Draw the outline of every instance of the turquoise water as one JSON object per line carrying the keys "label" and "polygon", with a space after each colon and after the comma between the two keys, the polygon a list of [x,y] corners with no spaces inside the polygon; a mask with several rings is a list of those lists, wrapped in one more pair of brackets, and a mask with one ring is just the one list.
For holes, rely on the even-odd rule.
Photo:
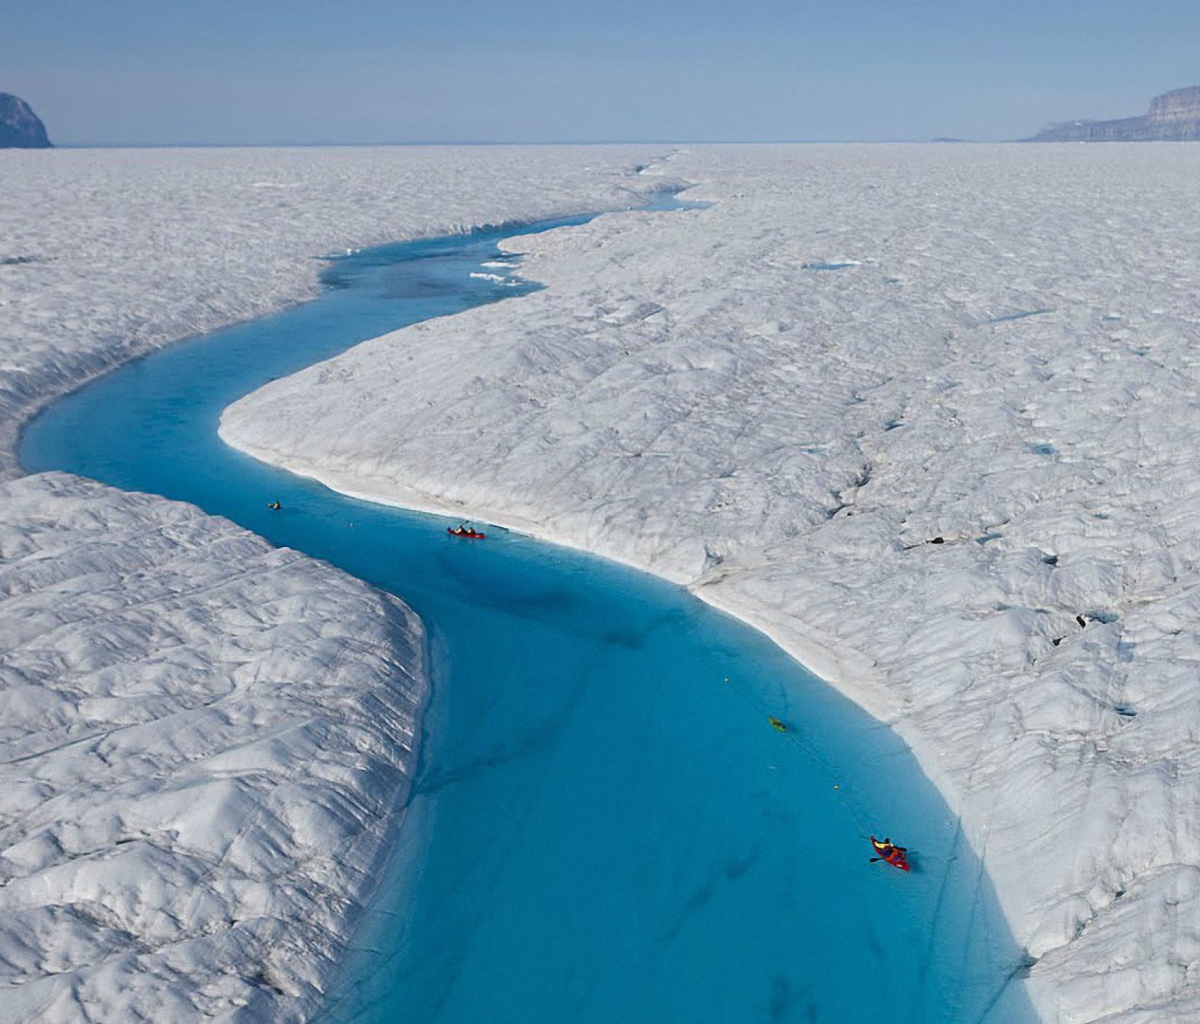
{"label": "turquoise water", "polygon": [[[24,433],[20,458],[28,470],[67,469],[123,487],[190,501],[282,544],[324,559],[408,601],[429,626],[433,682],[417,778],[392,859],[322,1019],[332,1022],[723,1024],[781,1021],[1023,1022],[1033,1019],[1017,978],[1023,965],[981,866],[961,841],[956,822],[897,737],[810,675],[756,632],[708,608],[681,590],[613,564],[493,529],[484,543],[447,538],[443,519],[361,503],[240,456],[215,437],[221,409],[255,387],[387,330],[518,293],[525,288],[471,277],[512,229],[388,246],[328,262],[324,294],[311,304],[168,348],[91,384],[47,409]],[[867,832],[891,835],[912,850],[912,874],[871,862]]]}

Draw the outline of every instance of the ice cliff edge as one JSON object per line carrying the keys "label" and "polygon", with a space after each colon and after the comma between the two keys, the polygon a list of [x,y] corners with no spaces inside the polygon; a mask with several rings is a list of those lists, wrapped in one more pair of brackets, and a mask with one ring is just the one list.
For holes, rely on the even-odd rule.
{"label": "ice cliff edge", "polygon": [[1200,141],[1200,86],[1192,86],[1171,91],[1153,98],[1147,115],[1108,121],[1076,121],[1049,125],[1027,141],[1044,142],[1088,141]]}
{"label": "ice cliff edge", "polygon": [[44,124],[25,101],[15,95],[0,92],[0,148],[51,148],[52,144],[49,139]]}

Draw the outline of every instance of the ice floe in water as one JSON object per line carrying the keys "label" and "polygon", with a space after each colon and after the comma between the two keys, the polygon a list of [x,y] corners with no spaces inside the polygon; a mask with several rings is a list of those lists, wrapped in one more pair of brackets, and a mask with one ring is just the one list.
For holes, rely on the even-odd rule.
{"label": "ice floe in water", "polygon": [[472,272],[469,277],[499,284],[519,286],[520,282],[508,276],[491,273]]}

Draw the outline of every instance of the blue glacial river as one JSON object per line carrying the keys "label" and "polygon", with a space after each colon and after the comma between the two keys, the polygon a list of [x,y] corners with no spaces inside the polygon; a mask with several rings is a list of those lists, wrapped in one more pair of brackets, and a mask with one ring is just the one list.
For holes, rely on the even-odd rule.
{"label": "blue glacial river", "polygon": [[[498,255],[498,238],[558,226],[563,221],[382,247],[328,262],[323,295],[309,304],[169,348],[112,373],[48,408],[24,433],[20,458],[29,471],[60,469],[193,503],[270,539],[328,561],[408,602],[428,624],[433,681],[417,778],[389,866],[321,1019],[332,1022],[425,1024],[755,1024],[759,1022],[1022,1022],[1034,1020],[1018,980],[1023,964],[981,866],[961,840],[955,820],[897,737],[805,671],[759,634],[670,585],[610,563],[495,529],[484,542],[454,541],[439,518],[361,503],[244,457],[222,445],[215,434],[221,409],[263,383],[398,327],[521,293],[526,287],[469,276]],[[869,860],[868,832],[891,835],[914,851],[911,875]]]}

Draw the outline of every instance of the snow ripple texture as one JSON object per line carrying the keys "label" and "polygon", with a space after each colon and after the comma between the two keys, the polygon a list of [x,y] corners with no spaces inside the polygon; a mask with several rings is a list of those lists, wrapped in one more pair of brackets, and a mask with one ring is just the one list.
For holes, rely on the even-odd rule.
{"label": "snow ripple texture", "polygon": [[902,734],[945,794],[995,883],[1017,938],[1030,950],[1030,990],[1047,1021],[1144,1022],[1200,1019],[1200,726],[1200,486],[1193,440],[1200,435],[1200,217],[1200,146],[911,146],[697,147],[669,163],[712,208],[684,213],[622,215],[512,243],[547,290],[378,339],[254,394],[225,412],[222,435],[241,448],[352,493],[424,508],[453,508],[620,559],[669,577],[759,626]]}
{"label": "snow ripple texture", "polygon": [[292,551],[278,550],[239,528],[180,503],[118,492],[68,475],[49,474],[0,485],[0,623],[0,1021],[297,1021],[311,1014],[372,882],[392,817],[414,770],[415,722],[426,691],[421,623],[401,603]]}

